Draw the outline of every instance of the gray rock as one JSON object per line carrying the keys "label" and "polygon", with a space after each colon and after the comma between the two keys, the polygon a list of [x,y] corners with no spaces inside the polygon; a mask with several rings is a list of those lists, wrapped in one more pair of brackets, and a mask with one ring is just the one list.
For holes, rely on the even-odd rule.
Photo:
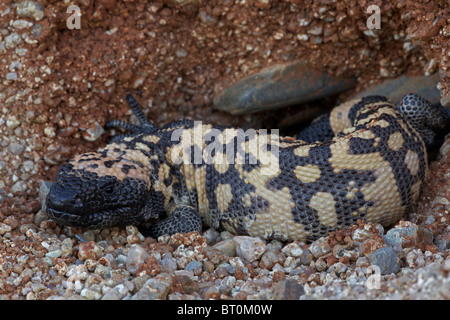
{"label": "gray rock", "polygon": [[84,288],[83,290],[82,288],[80,295],[85,298],[89,300],[97,300],[101,299],[101,293],[96,290],[95,290],[88,288]]}
{"label": "gray rock", "polygon": [[69,238],[65,238],[61,243],[61,253],[63,257],[68,257],[72,254],[73,248],[73,244],[71,239]]}
{"label": "gray rock", "polygon": [[208,228],[203,234],[208,244],[210,244],[214,242],[219,238],[220,234],[218,231],[213,228]]}
{"label": "gray rock", "polygon": [[15,47],[22,42],[22,39],[18,33],[12,33],[6,37],[5,38],[5,47],[8,49],[14,48]]}
{"label": "gray rock", "polygon": [[274,299],[277,300],[298,300],[300,296],[305,294],[304,288],[296,281],[292,279],[286,279],[282,280],[275,286],[274,291]]}
{"label": "gray rock", "polygon": [[33,1],[22,1],[17,5],[17,9],[16,11],[18,16],[21,17],[34,18],[36,22],[37,21],[41,20],[44,16],[44,10],[42,6],[39,2]]}
{"label": "gray rock", "polygon": [[438,248],[439,251],[443,251],[449,249],[450,249],[450,234],[443,234],[445,235],[441,235],[436,238],[436,244]]}
{"label": "gray rock", "polygon": [[433,235],[431,231],[415,225],[409,227],[399,228],[394,228],[389,230],[384,237],[383,237],[387,245],[391,247],[402,246],[403,243],[407,242],[413,244],[433,244]]}
{"label": "gray rock", "polygon": [[31,32],[34,38],[38,38],[42,32],[43,27],[42,26],[38,24],[34,24],[32,28],[31,27]]}
{"label": "gray rock", "polygon": [[41,203],[42,207],[42,211],[44,211],[44,213],[46,209],[45,200],[50,190],[52,183],[53,182],[41,180],[41,183],[39,191],[39,199]]}
{"label": "gray rock", "polygon": [[226,271],[231,275],[234,275],[236,271],[236,267],[230,264],[225,264],[224,266]]}
{"label": "gray rock", "polygon": [[213,247],[219,250],[220,252],[229,257],[232,257],[236,255],[236,243],[232,240],[234,239],[228,239],[219,242],[214,245]]}
{"label": "gray rock", "polygon": [[333,271],[334,272],[337,274],[341,274],[347,270],[347,266],[344,264],[340,262],[337,262],[329,267],[327,271],[329,273]]}
{"label": "gray rock", "polygon": [[193,271],[198,268],[202,269],[202,263],[198,261],[194,260],[188,263],[184,269],[185,270],[189,271]]}
{"label": "gray rock", "polygon": [[292,63],[274,66],[265,69],[256,74],[240,80],[230,87],[226,89],[214,99],[215,108],[235,114],[243,114],[271,110],[281,107],[285,107],[310,101],[347,90],[356,84],[356,78],[342,79],[338,79],[331,76],[324,72],[320,71],[314,69],[303,61],[297,61]]}
{"label": "gray rock", "polygon": [[159,264],[164,272],[172,272],[175,270],[177,270],[177,265],[176,261],[169,252],[168,254],[164,255],[164,256],[159,262]]}
{"label": "gray rock", "polygon": [[40,226],[40,224],[44,221],[49,219],[47,214],[43,208],[36,213],[34,218],[34,222],[36,226]]}
{"label": "gray rock", "polygon": [[113,289],[109,289],[102,297],[101,300],[120,300],[121,297],[120,296],[118,292]]}
{"label": "gray rock", "polygon": [[206,300],[216,299],[214,300],[216,300],[220,298],[220,293],[219,289],[214,286],[210,286],[202,290],[201,291],[201,297]]}
{"label": "gray rock", "polygon": [[135,274],[139,267],[144,261],[148,256],[148,253],[139,245],[135,244],[134,243],[128,252],[127,256],[126,267],[128,271],[132,274]]}
{"label": "gray rock", "polygon": [[301,265],[304,265],[309,266],[310,264],[313,260],[313,256],[309,250],[307,248],[305,251],[304,249],[301,255],[300,254],[299,261]]}
{"label": "gray rock", "polygon": [[88,141],[95,141],[105,132],[102,126],[96,121],[95,120],[93,127],[88,128],[83,135],[83,138]]}
{"label": "gray rock", "polygon": [[18,79],[17,73],[13,72],[8,73],[6,75],[6,79],[8,80],[12,80],[14,81]]}
{"label": "gray rock", "polygon": [[120,298],[122,298],[128,295],[129,293],[129,288],[124,284],[118,284],[113,288],[116,293],[118,293]]}
{"label": "gray rock", "polygon": [[187,51],[182,48],[183,49],[176,50],[176,52],[175,53],[178,58],[186,57],[188,53],[187,52]]}
{"label": "gray rock", "polygon": [[131,297],[131,300],[148,300],[165,299],[171,288],[173,283],[173,275],[166,273],[162,273],[152,278],[147,280],[140,290],[136,294]]}
{"label": "gray rock", "polygon": [[11,192],[15,193],[16,192],[26,191],[28,187],[27,188],[27,184],[23,181],[17,181],[11,188]]}
{"label": "gray rock", "polygon": [[396,252],[392,248],[388,247],[384,247],[376,250],[367,255],[368,258],[371,264],[376,266],[380,268],[380,274],[386,274],[397,273],[400,269],[399,257],[398,257]]}
{"label": "gray rock", "polygon": [[314,258],[318,258],[330,252],[331,248],[327,241],[327,238],[323,237],[322,237],[310,244],[309,249]]}
{"label": "gray rock", "polygon": [[262,254],[266,251],[266,246],[264,242],[260,239],[246,236],[237,236],[232,239],[236,245],[236,252],[237,256],[245,259],[250,262],[251,262],[260,258]]}
{"label": "gray rock", "polygon": [[433,104],[439,103],[440,99],[440,93],[436,86],[439,82],[439,74],[435,73],[434,75],[428,76],[411,77],[402,75],[394,79],[388,79],[379,84],[370,87],[362,92],[357,94],[352,98],[359,98],[370,95],[380,95],[388,97],[392,101],[396,103],[400,101],[405,95],[413,92],[421,96],[429,101]]}
{"label": "gray rock", "polygon": [[62,254],[61,250],[57,249],[58,250],[54,250],[49,252],[45,254],[47,257],[54,258],[59,258]]}
{"label": "gray rock", "polygon": [[19,143],[13,142],[12,144],[11,142],[8,148],[11,153],[18,155],[22,154],[25,149],[25,146]]}
{"label": "gray rock", "polygon": [[15,20],[14,22],[13,20],[12,26],[17,29],[22,29],[31,27],[33,24],[25,20]]}
{"label": "gray rock", "polygon": [[384,237],[383,237],[387,245],[391,247],[397,247],[397,246],[402,244],[404,238],[408,231],[407,228],[396,228],[388,231]]}
{"label": "gray rock", "polygon": [[231,294],[232,292],[232,290],[236,282],[236,278],[233,276],[228,276],[222,279],[221,287],[220,285],[219,290],[219,291],[224,294]]}
{"label": "gray rock", "polygon": [[265,269],[272,270],[272,269],[277,262],[281,265],[282,265],[286,259],[285,255],[279,251],[272,250],[268,250],[262,255],[261,260],[259,266]]}
{"label": "gray rock", "polygon": [[303,253],[304,250],[297,244],[297,243],[293,242],[283,247],[281,251],[287,256],[295,257],[296,258],[300,257]]}

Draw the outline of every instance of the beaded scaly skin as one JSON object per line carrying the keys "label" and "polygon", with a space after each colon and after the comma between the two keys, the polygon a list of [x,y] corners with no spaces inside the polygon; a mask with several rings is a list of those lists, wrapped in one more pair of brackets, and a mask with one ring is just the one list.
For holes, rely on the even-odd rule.
{"label": "beaded scaly skin", "polygon": [[200,231],[203,225],[227,230],[235,234],[257,236],[268,239],[312,241],[334,230],[352,225],[359,219],[380,223],[385,227],[398,221],[418,198],[427,172],[427,146],[435,146],[450,129],[450,117],[446,109],[432,105],[417,95],[412,94],[405,96],[398,107],[383,97],[373,96],[346,102],[315,121],[299,135],[300,140],[252,131],[201,124],[188,120],[181,120],[159,128],[146,119],[135,100],[128,94],[128,102],[140,121],[141,127],[120,121],[112,121],[106,126],[126,129],[132,133],[117,136],[103,150],[79,155],[61,167],[46,199],[46,209],[49,216],[61,224],[89,228],[98,228],[134,224],[151,224],[143,232],[154,237],[179,232]]}

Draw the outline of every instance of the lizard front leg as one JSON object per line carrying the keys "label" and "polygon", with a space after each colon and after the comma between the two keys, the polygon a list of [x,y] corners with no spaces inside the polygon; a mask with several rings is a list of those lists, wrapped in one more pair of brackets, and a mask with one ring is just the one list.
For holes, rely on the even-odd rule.
{"label": "lizard front leg", "polygon": [[150,236],[156,239],[157,238],[162,235],[167,234],[171,235],[177,233],[184,233],[188,232],[195,231],[201,232],[202,228],[202,222],[201,217],[199,213],[196,209],[189,205],[179,204],[175,208],[169,217],[160,221],[158,221],[153,224],[148,228],[142,231],[144,236]]}

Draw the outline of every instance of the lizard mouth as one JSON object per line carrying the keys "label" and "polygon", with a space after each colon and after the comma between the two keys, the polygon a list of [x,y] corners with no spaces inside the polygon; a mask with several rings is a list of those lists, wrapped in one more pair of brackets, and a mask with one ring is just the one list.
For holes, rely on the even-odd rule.
{"label": "lizard mouth", "polygon": [[47,207],[47,215],[53,220],[63,225],[78,227],[89,229],[94,229],[105,228],[115,226],[133,224],[133,214],[131,208],[120,208],[112,210],[107,210],[99,212],[92,212],[88,214],[72,213],[69,212]]}

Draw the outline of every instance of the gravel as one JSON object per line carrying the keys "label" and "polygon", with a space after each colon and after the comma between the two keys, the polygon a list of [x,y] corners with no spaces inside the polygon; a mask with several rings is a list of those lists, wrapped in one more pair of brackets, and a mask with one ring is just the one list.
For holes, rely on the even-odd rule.
{"label": "gravel", "polygon": [[[91,300],[192,299],[329,299],[450,299],[449,290],[450,254],[448,249],[439,251],[434,247],[424,251],[417,247],[414,237],[421,237],[420,233],[410,231],[419,228],[411,223],[401,223],[383,235],[381,225],[361,222],[356,226],[331,234],[312,243],[268,241],[245,236],[231,236],[223,232],[224,239],[209,228],[202,236],[196,232],[161,237],[156,240],[142,237],[136,227],[116,228],[85,231],[74,228],[62,228],[48,220],[43,220],[38,228],[32,224],[20,225],[13,217],[0,223],[0,261],[2,266],[0,299],[87,299]],[[409,240],[403,248],[395,241],[390,245],[384,240],[394,234],[409,234]],[[227,255],[217,248],[227,247],[232,241],[235,245],[235,255]]]}

